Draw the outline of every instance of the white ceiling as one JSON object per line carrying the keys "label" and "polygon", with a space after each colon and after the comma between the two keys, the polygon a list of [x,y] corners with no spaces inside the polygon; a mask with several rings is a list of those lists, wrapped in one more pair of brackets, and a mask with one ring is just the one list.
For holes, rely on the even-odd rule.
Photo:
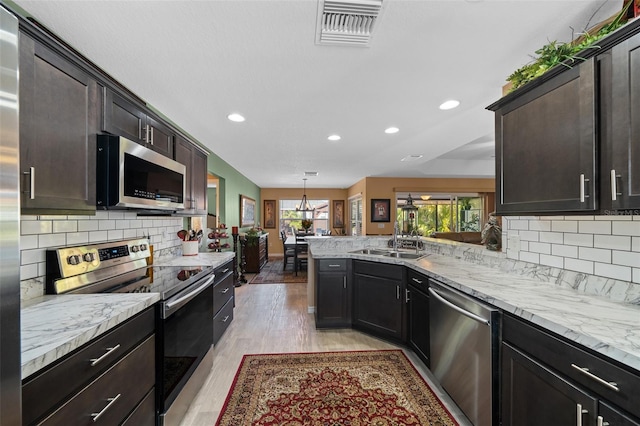
{"label": "white ceiling", "polygon": [[[623,0],[383,0],[383,10],[369,48],[315,45],[317,0],[106,1],[18,0],[14,2],[170,119],[260,187],[301,187],[304,171],[316,171],[320,174],[307,180],[307,187],[346,188],[367,176],[423,177],[493,177],[493,114],[484,108],[499,98],[507,75],[530,60],[534,51],[551,40],[570,41],[573,27],[576,33],[616,13]],[[439,103],[452,98],[462,101],[457,110],[439,111]],[[232,123],[225,116],[236,111],[247,117],[245,123]],[[420,154],[424,157],[410,162],[399,161],[410,154]],[[395,135],[384,134],[384,129],[392,125],[401,128]],[[326,137],[337,132],[343,139],[330,143]]]}

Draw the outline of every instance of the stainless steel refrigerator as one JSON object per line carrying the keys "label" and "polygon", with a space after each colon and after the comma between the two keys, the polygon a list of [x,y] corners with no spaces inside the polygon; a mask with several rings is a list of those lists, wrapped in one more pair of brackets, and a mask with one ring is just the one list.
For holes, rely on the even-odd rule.
{"label": "stainless steel refrigerator", "polygon": [[20,304],[20,272],[19,229],[20,225],[19,206],[19,152],[18,89],[18,19],[0,5],[0,424],[4,426],[21,425],[21,419]]}

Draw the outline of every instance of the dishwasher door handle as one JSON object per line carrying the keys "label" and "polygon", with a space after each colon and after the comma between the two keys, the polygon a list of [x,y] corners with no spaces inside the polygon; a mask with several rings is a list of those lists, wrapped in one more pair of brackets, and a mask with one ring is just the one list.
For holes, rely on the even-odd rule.
{"label": "dishwasher door handle", "polygon": [[484,318],[466,310],[458,306],[447,300],[442,296],[430,287],[429,286],[429,291],[431,295],[432,295],[441,302],[452,309],[469,318],[489,326],[491,325],[490,321]]}

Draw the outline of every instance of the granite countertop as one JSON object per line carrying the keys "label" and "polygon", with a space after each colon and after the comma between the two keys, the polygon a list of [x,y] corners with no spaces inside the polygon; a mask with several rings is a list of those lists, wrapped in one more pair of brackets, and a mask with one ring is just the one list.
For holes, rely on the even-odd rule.
{"label": "granite countertop", "polygon": [[[481,265],[445,255],[430,253],[418,260],[407,260],[381,256],[350,253],[353,249],[362,248],[353,243],[342,249],[335,245],[314,246],[310,246],[311,256],[316,259],[341,257],[404,265],[501,309],[545,328],[621,363],[640,371],[640,306],[611,300],[602,296],[593,295],[514,273],[508,273],[496,267]],[[500,256],[494,253],[489,255],[493,263]]]}
{"label": "granite countertop", "polygon": [[180,256],[159,260],[154,262],[153,266],[211,266],[215,268],[222,265],[235,257],[235,252],[201,252],[194,256]]}
{"label": "granite countertop", "polygon": [[21,345],[22,357],[21,362],[23,379],[27,377],[140,312],[159,301],[159,293],[121,293],[117,294],[90,294],[42,296],[21,310]]}

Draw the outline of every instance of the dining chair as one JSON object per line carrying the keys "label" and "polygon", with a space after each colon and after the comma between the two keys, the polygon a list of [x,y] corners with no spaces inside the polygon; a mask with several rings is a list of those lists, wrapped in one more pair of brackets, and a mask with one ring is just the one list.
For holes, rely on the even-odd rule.
{"label": "dining chair", "polygon": [[296,256],[295,249],[294,247],[289,247],[285,244],[287,237],[285,232],[281,230],[281,237],[283,245],[284,261],[283,271],[284,270],[285,270],[287,266],[289,257],[290,258],[295,260],[291,262],[292,266],[293,264],[293,268],[295,271],[295,261]]}
{"label": "dining chair", "polygon": [[305,241],[304,243],[297,242],[295,249],[295,261],[294,272],[297,277],[298,270],[302,270],[303,266],[306,271],[308,260],[308,245]]}

